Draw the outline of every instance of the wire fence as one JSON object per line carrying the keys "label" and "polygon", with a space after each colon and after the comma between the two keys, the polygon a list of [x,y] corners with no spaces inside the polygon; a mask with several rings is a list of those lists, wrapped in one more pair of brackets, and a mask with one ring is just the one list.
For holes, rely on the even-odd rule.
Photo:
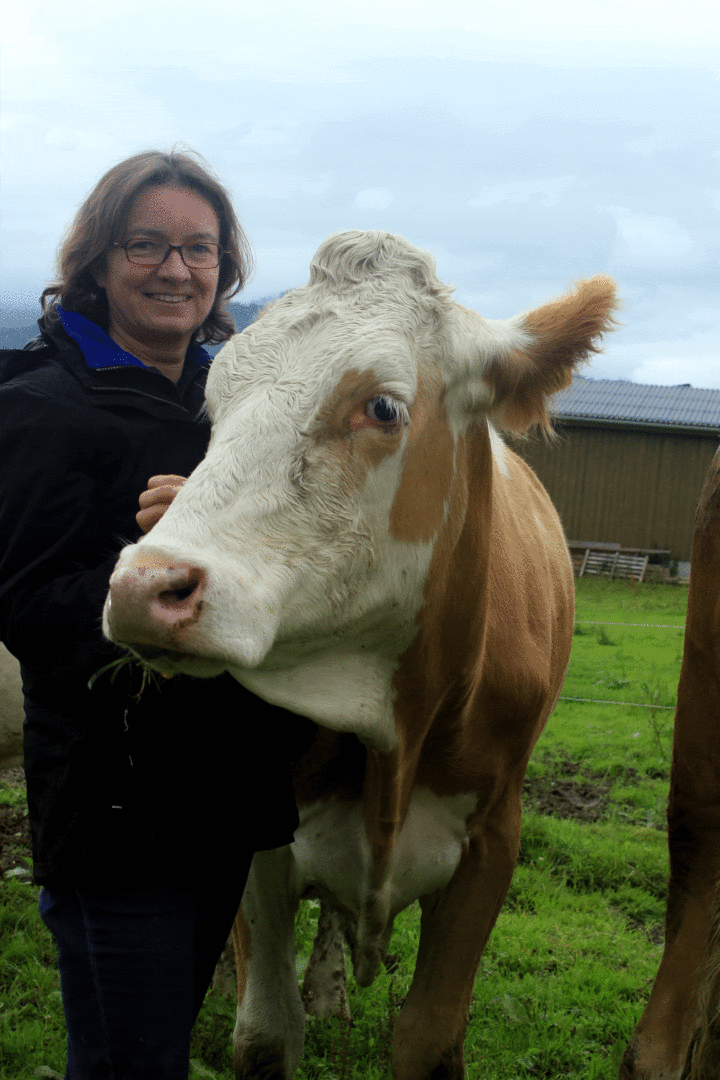
{"label": "wire fence", "polygon": [[[558,700],[570,702],[617,705],[627,707],[642,707],[657,710],[667,710],[672,711],[676,710],[676,705],[663,705],[647,703],[639,703],[619,701],[608,699],[595,699],[565,696],[561,695]],[[622,626],[646,628],[679,629],[685,630],[685,624],[656,624],[617,622],[610,622],[595,620],[575,620],[576,625],[607,626]]]}
{"label": "wire fence", "polygon": [[620,626],[641,627],[660,628],[685,629],[685,624],[647,624],[620,622],[606,622],[594,620],[575,620],[575,624],[584,625],[609,626]]}
{"label": "wire fence", "polygon": [[677,707],[674,705],[670,706],[645,703],[632,703],[607,699],[593,699],[572,697],[560,696],[558,700],[563,701],[619,705],[631,707],[643,707],[653,709],[673,710]]}

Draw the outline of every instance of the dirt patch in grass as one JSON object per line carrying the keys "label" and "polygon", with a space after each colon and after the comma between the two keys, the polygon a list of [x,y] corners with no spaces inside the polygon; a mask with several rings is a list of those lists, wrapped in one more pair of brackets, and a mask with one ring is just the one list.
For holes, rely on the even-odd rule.
{"label": "dirt patch in grass", "polygon": [[20,767],[0,771],[0,782],[3,786],[17,789],[23,793],[23,800],[15,806],[0,805],[0,878],[6,871],[20,867],[28,867],[31,847],[31,837],[26,805],[24,799],[24,770]]}
{"label": "dirt patch in grass", "polygon": [[634,918],[630,918],[620,909],[616,908],[625,919],[626,924],[629,928],[645,935],[650,942],[657,946],[663,946],[665,939],[665,927],[664,922],[648,923]]}
{"label": "dirt patch in grass", "polygon": [[605,815],[609,804],[610,780],[605,780],[594,782],[566,780],[541,777],[525,780],[523,803],[525,808],[537,813],[589,822],[600,821]]}
{"label": "dirt patch in grass", "polygon": [[[585,776],[577,778],[581,765],[568,759],[552,762],[544,776],[526,777],[523,789],[523,808],[537,813],[587,822],[597,822],[606,816],[613,780],[607,777],[589,778]],[[625,782],[631,783],[637,779],[637,771],[630,769]]]}

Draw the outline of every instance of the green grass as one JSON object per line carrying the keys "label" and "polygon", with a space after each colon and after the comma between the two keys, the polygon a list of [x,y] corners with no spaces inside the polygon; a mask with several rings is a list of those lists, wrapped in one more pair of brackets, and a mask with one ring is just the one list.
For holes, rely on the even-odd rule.
{"label": "green grass", "polygon": [[3,944],[0,959],[0,1075],[8,1080],[33,1077],[35,1067],[44,1064],[54,1068],[64,1076],[65,1065],[63,1016],[53,943],[37,912],[37,888],[10,879],[0,886],[0,940]]}
{"label": "green grass", "polygon": [[[625,580],[610,581],[604,578],[590,576],[576,580],[576,619],[659,623],[684,621],[687,605],[688,589],[684,586],[670,586],[658,584],[647,584],[637,585]],[[640,614],[647,617],[635,618]]]}
{"label": "green grass", "polygon": [[[560,701],[534,752],[527,775],[531,776],[554,775],[563,761],[572,761],[579,766],[579,778],[613,780],[607,819],[664,829],[672,745],[673,712],[682,656],[688,588],[648,585],[584,578],[576,582],[576,629],[568,672]],[[568,698],[592,699],[594,703],[572,702]],[[628,707],[617,702],[636,703]]]}
{"label": "green grass", "polygon": [[[467,1080],[614,1080],[623,1050],[641,1014],[660,959],[668,862],[664,828],[669,774],[672,713],[655,709],[561,701],[530,761],[529,778],[569,778],[608,792],[601,819],[592,823],[525,812],[519,866],[478,972],[466,1044]],[[684,623],[687,590],[681,587],[641,586],[582,578],[578,583],[576,632],[564,696],[653,704],[673,703],[682,652],[682,631],[631,627],[629,623]],[[64,1072],[64,1028],[52,943],[36,911],[37,889],[15,880],[0,885],[0,1075],[9,1080],[33,1080],[38,1064]],[[353,1025],[308,1020],[305,1054],[297,1080],[387,1080],[393,1018],[411,982],[420,915],[416,904],[398,917],[391,945],[392,971],[382,970],[372,988],[362,991],[349,979]],[[229,1042],[234,1020],[234,1005],[211,991],[194,1032],[190,1078],[233,1078]],[[300,979],[312,945],[317,907],[306,902],[298,915],[298,975]],[[0,803],[18,799],[17,793],[0,790]]]}

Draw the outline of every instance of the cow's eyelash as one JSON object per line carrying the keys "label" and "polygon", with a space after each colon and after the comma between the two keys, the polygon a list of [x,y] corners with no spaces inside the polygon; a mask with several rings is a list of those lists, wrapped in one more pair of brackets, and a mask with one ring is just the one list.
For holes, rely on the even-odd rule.
{"label": "cow's eyelash", "polygon": [[[365,414],[379,421],[384,420],[387,424],[402,427],[407,426],[410,421],[409,411],[402,400],[388,393],[379,393],[368,399],[365,405]],[[375,412],[376,407],[385,412],[395,413],[395,418],[378,416]]]}

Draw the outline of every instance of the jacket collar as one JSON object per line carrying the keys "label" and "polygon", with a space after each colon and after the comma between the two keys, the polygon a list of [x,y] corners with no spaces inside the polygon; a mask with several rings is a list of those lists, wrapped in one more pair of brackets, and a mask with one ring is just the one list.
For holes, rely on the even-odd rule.
{"label": "jacket collar", "polygon": [[[116,361],[102,366],[91,366],[76,338],[70,335],[59,318],[47,326],[44,319],[39,320],[41,337],[32,343],[34,349],[48,344],[55,353],[55,358],[95,397],[98,404],[109,406],[133,401],[136,406],[157,415],[177,415],[178,408],[186,416],[199,420],[204,404],[204,387],[212,357],[202,349],[186,361],[180,378],[176,384],[154,368],[142,364],[128,354],[133,363]],[[78,316],[94,332],[105,334],[102,330],[83,317]],[[112,348],[120,355],[121,351],[112,341]],[[207,355],[207,363],[202,360]]]}
{"label": "jacket collar", "polygon": [[[143,364],[139,359],[119,347],[103,329],[79,313],[66,311],[58,304],[56,308],[63,329],[78,345],[89,367],[96,370],[111,367],[130,366],[148,369],[148,365]],[[200,346],[193,343],[187,354],[186,361],[198,366],[210,361],[210,355]]]}

